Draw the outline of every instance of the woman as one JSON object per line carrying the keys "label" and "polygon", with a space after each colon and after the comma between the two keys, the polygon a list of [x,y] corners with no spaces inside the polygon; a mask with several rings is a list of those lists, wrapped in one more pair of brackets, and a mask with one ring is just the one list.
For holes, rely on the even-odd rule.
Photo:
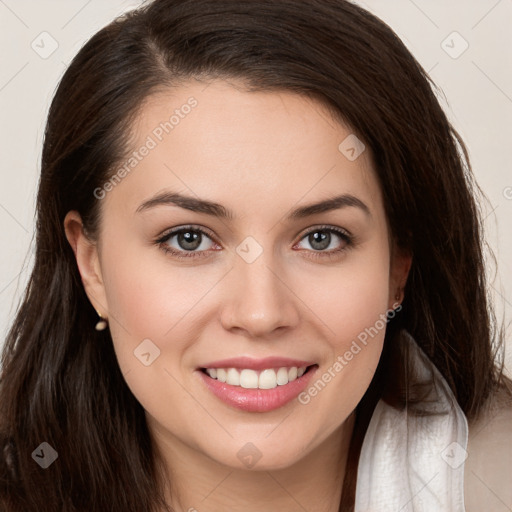
{"label": "woman", "polygon": [[1,386],[2,504],[5,511],[151,510],[156,511],[278,510],[351,511],[489,510],[491,490],[496,508],[512,504],[504,476],[510,468],[510,386],[495,360],[496,335],[486,290],[479,216],[466,151],[436,100],[426,74],[387,25],[360,8],[344,0],[157,0],[101,29],[76,56],[59,85],[48,117],[38,198],[37,250],[33,274],[4,350]]}

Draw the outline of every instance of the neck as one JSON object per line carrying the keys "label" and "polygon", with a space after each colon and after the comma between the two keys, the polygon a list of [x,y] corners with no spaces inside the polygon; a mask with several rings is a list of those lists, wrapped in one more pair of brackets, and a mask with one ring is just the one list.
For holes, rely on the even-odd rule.
{"label": "neck", "polygon": [[228,467],[218,463],[203,454],[180,442],[168,434],[164,437],[161,433],[155,432],[155,442],[166,468],[166,489],[165,494],[167,503],[171,505],[176,512],[224,512],[228,510],[235,512],[259,512],[263,510],[279,510],[283,512],[302,510],[314,510],[318,512],[338,512],[341,500],[342,488],[351,436],[354,426],[355,415],[353,412],[344,423],[312,451],[289,467],[273,470],[251,470]]}

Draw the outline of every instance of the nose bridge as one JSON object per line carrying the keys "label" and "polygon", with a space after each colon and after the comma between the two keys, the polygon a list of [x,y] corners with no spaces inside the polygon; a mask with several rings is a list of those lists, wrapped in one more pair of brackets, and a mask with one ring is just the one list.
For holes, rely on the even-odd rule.
{"label": "nose bridge", "polygon": [[296,325],[299,317],[293,295],[283,281],[283,277],[274,269],[277,265],[271,249],[267,249],[259,254],[255,260],[245,259],[243,255],[237,255],[232,273],[232,293],[223,312],[223,322],[226,329],[242,329],[254,336],[263,336],[281,327],[292,327]]}

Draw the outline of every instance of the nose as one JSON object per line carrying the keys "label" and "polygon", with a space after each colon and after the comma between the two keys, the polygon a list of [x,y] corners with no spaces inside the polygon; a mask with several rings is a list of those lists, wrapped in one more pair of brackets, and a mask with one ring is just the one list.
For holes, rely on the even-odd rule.
{"label": "nose", "polygon": [[258,338],[266,338],[280,331],[284,332],[297,326],[300,318],[299,313],[299,307],[300,301],[292,290],[293,283],[289,283],[283,270],[277,272],[271,258],[264,257],[265,251],[256,261],[249,263],[238,257],[233,270],[229,274],[227,286],[227,299],[224,304],[221,314],[221,323],[226,330],[243,334],[249,337]]}

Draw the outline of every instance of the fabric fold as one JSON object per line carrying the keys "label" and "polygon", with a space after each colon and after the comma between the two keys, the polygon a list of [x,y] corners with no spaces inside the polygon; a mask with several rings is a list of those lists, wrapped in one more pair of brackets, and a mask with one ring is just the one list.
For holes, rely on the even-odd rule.
{"label": "fabric fold", "polygon": [[464,463],[467,456],[468,428],[466,417],[457,402],[447,382],[409,333],[402,331],[401,336],[407,361],[408,388],[426,390],[421,401],[406,402],[406,408],[399,410],[380,399],[375,408],[362,445],[358,469],[356,489],[355,512],[465,512],[464,499]]}

